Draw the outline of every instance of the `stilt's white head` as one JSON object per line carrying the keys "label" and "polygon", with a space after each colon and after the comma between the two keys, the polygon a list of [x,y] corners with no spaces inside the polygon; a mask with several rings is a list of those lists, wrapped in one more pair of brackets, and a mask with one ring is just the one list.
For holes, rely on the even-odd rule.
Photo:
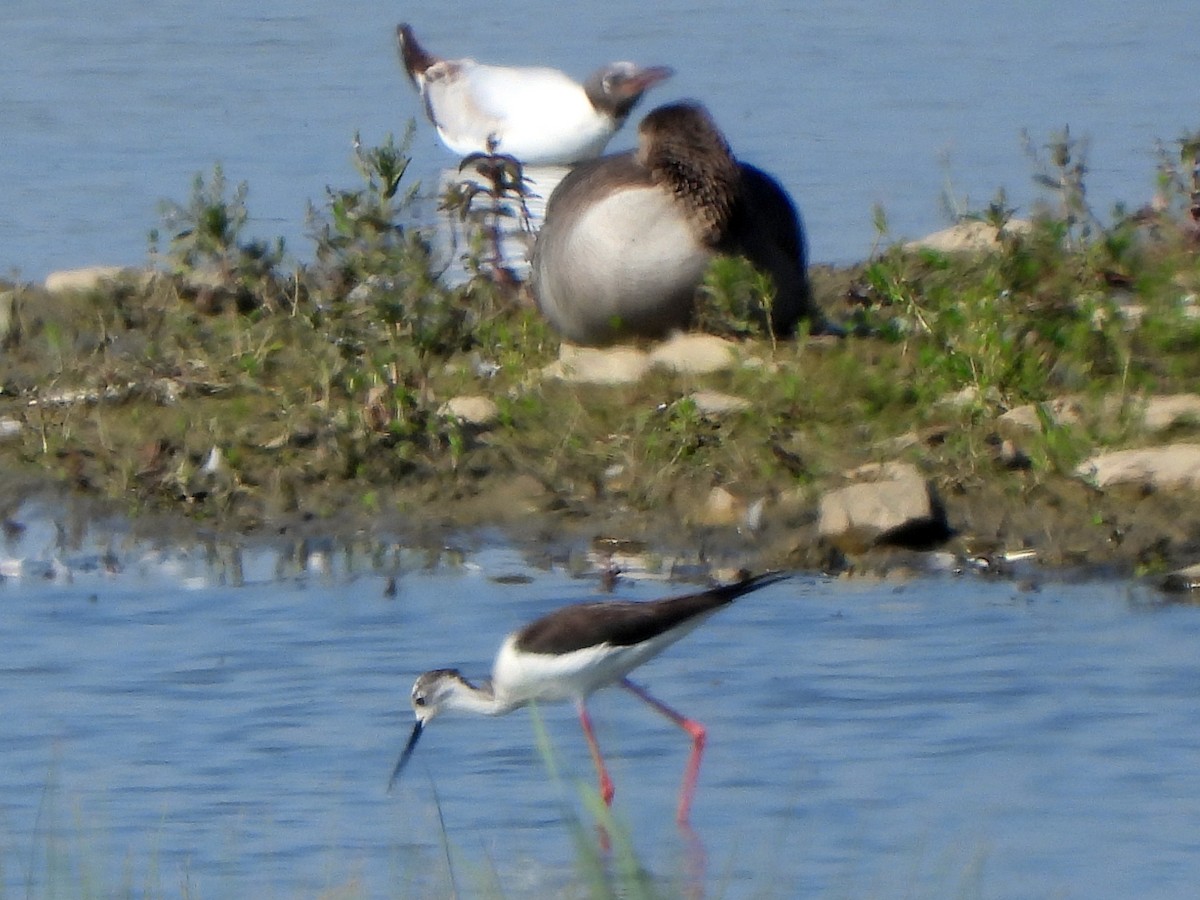
{"label": "stilt's white head", "polygon": [[394,768],[388,783],[389,791],[406,766],[427,723],[440,713],[449,698],[464,687],[469,687],[457,669],[438,669],[427,671],[418,677],[412,689],[411,700],[416,718],[413,730]]}

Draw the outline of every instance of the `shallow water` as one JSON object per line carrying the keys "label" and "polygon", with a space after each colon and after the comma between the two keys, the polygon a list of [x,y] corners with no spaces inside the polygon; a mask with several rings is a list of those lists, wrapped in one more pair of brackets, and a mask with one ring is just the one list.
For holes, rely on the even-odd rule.
{"label": "shallow water", "polygon": [[[1170,141],[1197,127],[1193,77],[1198,30],[1192,0],[1165,0],[1151,8],[1118,0],[976,5],[968,11],[931,0],[917,0],[897,8],[838,0],[728,4],[610,2],[579,7],[528,0],[457,3],[454,14],[306,0],[163,2],[150,7],[127,0],[105,0],[82,15],[69,0],[7,0],[0,34],[0,271],[38,280],[53,269],[97,263],[143,264],[160,199],[187,200],[193,176],[221,162],[231,182],[248,181],[253,237],[285,236],[295,257],[312,257],[304,221],[307,202],[322,203],[326,186],[352,187],[351,138],[356,129],[373,145],[421,111],[394,58],[393,27],[406,14],[430,48],[502,63],[545,63],[581,76],[615,57],[673,65],[679,74],[651,94],[647,105],[690,96],[708,103],[740,156],[775,173],[796,196],[807,220],[813,259],[836,262],[862,259],[873,245],[872,204],[885,206],[894,236],[916,237],[946,224],[938,199],[949,174],[955,196],[980,210],[1002,185],[1024,213],[1036,195],[1017,135],[1026,127],[1040,144],[1065,124],[1092,138],[1090,196],[1102,216],[1116,199],[1140,206],[1154,190],[1155,139]],[[453,163],[423,121],[413,148],[415,170],[432,188],[441,169]],[[611,146],[628,147],[633,129],[627,128]]]}
{"label": "shallow water", "polygon": [[[380,541],[180,550],[131,541],[117,526],[89,529],[52,511],[26,514],[27,530],[7,540],[0,590],[0,710],[0,884],[5,895],[77,893],[80,867],[101,894],[126,886],[192,896],[312,896],[334,887],[362,896],[446,896],[453,876],[463,896],[550,894],[577,882],[569,821],[579,816],[586,841],[596,842],[580,792],[592,790],[592,767],[569,706],[541,710],[564,781],[548,776],[527,711],[498,719],[447,718],[433,723],[401,783],[388,795],[385,780],[411,725],[407,691],[419,670],[451,664],[482,677],[503,633],[552,607],[592,596],[597,584],[500,547],[435,557]],[[689,838],[675,829],[672,812],[688,744],[681,734],[620,691],[597,694],[591,708],[617,786],[616,811],[641,862],[671,895],[747,897],[833,896],[1180,897],[1200,883],[1200,707],[1199,608],[1165,605],[1150,589],[1123,583],[1017,585],[968,577],[888,583],[838,582],[801,575],[736,604],[637,674],[656,695],[707,724],[709,739]],[[621,583],[619,596],[647,599],[688,587],[643,581]]]}

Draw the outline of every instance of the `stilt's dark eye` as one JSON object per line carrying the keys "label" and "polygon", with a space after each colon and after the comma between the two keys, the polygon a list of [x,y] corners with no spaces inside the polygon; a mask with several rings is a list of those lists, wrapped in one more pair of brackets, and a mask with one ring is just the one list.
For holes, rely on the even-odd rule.
{"label": "stilt's dark eye", "polygon": [[426,702],[426,697],[422,694],[414,694],[413,699],[414,705],[419,706],[424,706]]}

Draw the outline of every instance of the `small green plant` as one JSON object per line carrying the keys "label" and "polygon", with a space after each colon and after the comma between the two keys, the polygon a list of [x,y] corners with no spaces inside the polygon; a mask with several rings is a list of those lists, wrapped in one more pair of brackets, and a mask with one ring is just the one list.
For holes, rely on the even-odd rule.
{"label": "small green plant", "polygon": [[876,202],[872,207],[872,223],[874,235],[869,255],[870,258],[874,258],[889,232],[889,226],[886,211],[882,204]]}
{"label": "small green plant", "polygon": [[[970,206],[969,198],[958,199],[950,173],[950,164],[948,154],[942,156],[942,166],[946,172],[940,204],[949,221],[955,224],[970,221],[983,222],[995,228],[1000,236],[1004,238],[1004,230],[1018,210],[1010,205],[1004,187],[998,188],[992,200],[981,210],[976,210]],[[877,234],[883,235],[879,230],[880,222],[876,221]]]}
{"label": "small green plant", "polygon": [[[649,874],[638,858],[628,829],[617,822],[610,808],[606,806],[596,790],[588,787],[578,787],[585,805],[596,821],[597,835],[593,838],[568,803],[556,754],[538,708],[535,703],[529,708],[537,749],[550,780],[561,788],[563,817],[576,846],[576,862],[582,887],[594,898],[652,898],[659,895]],[[698,890],[700,884],[689,886]]]}
{"label": "small green plant", "polygon": [[1053,135],[1047,144],[1039,149],[1027,131],[1022,130],[1021,137],[1025,153],[1035,167],[1034,182],[1052,192],[1058,203],[1051,215],[1064,222],[1073,247],[1077,249],[1089,240],[1095,230],[1103,230],[1100,222],[1088,203],[1085,177],[1088,171],[1087,158],[1090,144],[1087,138],[1073,138],[1067,125],[1062,131]]}
{"label": "small green plant", "polygon": [[862,272],[862,284],[856,288],[864,300],[855,311],[855,330],[902,343],[915,333],[931,334],[932,330],[921,307],[918,284],[910,261],[900,248],[892,248],[870,260]]}
{"label": "small green plant", "polygon": [[710,462],[721,454],[721,424],[703,415],[693,399],[685,396],[668,403],[640,408],[633,416],[630,432],[637,437],[625,448],[629,464],[640,473],[644,483],[633,499],[652,504],[663,490],[670,491],[671,480],[686,470],[712,473]]}
{"label": "small green plant", "polygon": [[995,228],[1004,237],[1006,227],[1012,220],[1018,210],[1009,204],[1006,192],[1002,186],[997,191],[993,198],[985,209],[979,212],[968,213],[967,217],[983,222]]}
{"label": "small green plant", "polygon": [[380,146],[364,146],[358,133],[353,136],[353,165],[362,182],[360,187],[349,189],[326,188],[325,210],[319,210],[310,203],[308,210],[309,231],[316,245],[316,265],[312,273],[323,295],[338,296],[372,278],[428,272],[432,263],[428,246],[416,231],[406,227],[402,220],[408,216],[419,185],[415,184],[401,192],[402,181],[410,165],[408,151],[416,124],[410,120],[407,131],[399,143],[391,133]]}
{"label": "small green plant", "polygon": [[336,348],[338,363],[324,376],[327,384],[353,400],[362,430],[352,430],[345,449],[350,470],[358,472],[360,461],[370,456],[369,445],[380,443],[391,452],[394,464],[406,471],[417,454],[449,444],[453,434],[443,434],[426,388],[432,365],[472,344],[468,308],[459,292],[442,287],[429,244],[419,230],[406,225],[418,186],[403,187],[410,163],[407,153],[414,127],[412,122],[401,142],[389,135],[380,147],[365,147],[357,133],[354,137],[354,165],[362,184],[354,189],[327,188],[325,210],[309,209],[309,227],[316,244],[317,262],[307,276],[317,303],[305,310],[312,328]]}
{"label": "small green plant", "polygon": [[1070,474],[1086,453],[1088,445],[1084,438],[1069,426],[1056,421],[1044,404],[1038,403],[1035,408],[1040,430],[1040,444],[1035,442],[1033,447],[1039,467],[1059,475]]}
{"label": "small green plant", "polygon": [[1193,250],[1200,245],[1200,131],[1184,135],[1176,141],[1177,151],[1171,152],[1160,142],[1157,148],[1158,159],[1157,191],[1150,205],[1134,214],[1136,219],[1150,225],[1156,235]]}
{"label": "small green plant", "polygon": [[[243,302],[253,295],[269,302],[277,301],[281,295],[277,284],[277,270],[284,258],[284,242],[281,237],[272,243],[244,238],[244,233],[249,217],[246,201],[248,187],[244,181],[229,190],[222,167],[217,164],[208,180],[200,173],[194,177],[191,196],[185,205],[166,200],[159,209],[168,236],[165,257],[172,272],[187,279],[199,278],[210,286],[239,293]],[[161,234],[156,229],[150,233],[151,256],[157,256]]]}
{"label": "small green plant", "polygon": [[775,290],[771,277],[756,268],[745,257],[721,255],[713,259],[707,269],[699,292],[693,324],[700,330],[713,334],[736,337],[773,337],[770,326]]}

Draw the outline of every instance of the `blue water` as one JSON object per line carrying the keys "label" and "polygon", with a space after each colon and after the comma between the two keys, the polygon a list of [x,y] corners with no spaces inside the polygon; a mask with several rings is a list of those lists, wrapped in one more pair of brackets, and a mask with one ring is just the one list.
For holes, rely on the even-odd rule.
{"label": "blue water", "polygon": [[[622,0],[583,6],[525,0],[456,2],[454,11],[304,0],[130,2],[105,0],[82,9],[69,0],[6,0],[0,40],[0,271],[38,280],[53,269],[91,264],[141,264],[147,257],[147,232],[160,224],[159,201],[188,199],[193,176],[221,162],[230,181],[250,184],[251,237],[285,237],[295,258],[311,258],[304,213],[309,200],[321,204],[326,186],[354,187],[350,142],[357,129],[367,144],[378,143],[421,111],[395,60],[392,31],[398,17],[409,17],[432,50],[505,63],[545,63],[581,76],[614,57],[675,66],[678,75],[648,97],[650,104],[690,96],[708,103],[740,156],[775,173],[801,203],[815,260],[845,262],[866,257],[873,242],[872,205],[883,204],[895,238],[919,236],[947,224],[939,198],[949,176],[953,193],[967,208],[982,209],[1001,185],[1024,213],[1037,195],[1018,135],[1026,127],[1040,144],[1065,124],[1091,139],[1090,198],[1103,216],[1117,200],[1140,206],[1154,190],[1155,139],[1170,142],[1198,126],[1193,73],[1200,34],[1192,0],[1167,0],[1152,7],[1116,0],[957,5],[921,0],[897,6],[843,0],[763,0],[754,4],[638,3]],[[413,148],[415,171],[431,186],[451,160],[423,121]],[[629,127],[611,146],[618,149],[632,141]]]}
{"label": "blue water", "polygon": [[[1025,211],[1035,195],[1017,134],[1027,127],[1039,142],[1065,123],[1092,138],[1091,199],[1102,213],[1116,199],[1141,204],[1153,190],[1154,142],[1197,128],[1193,71],[1199,32],[1191,2],[1168,0],[1154,10],[1113,0],[977,5],[967,11],[922,0],[899,7],[845,2],[722,4],[455,3],[454,13],[296,0],[73,4],[60,0],[7,0],[0,30],[0,266],[30,280],[75,264],[143,262],[160,199],[186,200],[193,176],[220,161],[231,180],[249,182],[253,236],[285,236],[294,255],[306,258],[304,209],[330,186],[352,186],[351,136],[376,144],[420,111],[394,60],[392,26],[404,14],[433,49],[500,62],[545,62],[581,75],[613,57],[673,65],[679,73],[649,101],[695,96],[709,104],[740,156],[776,173],[802,205],[817,261],[861,259],[873,240],[871,205],[883,204],[896,237],[921,235],[945,224],[938,201],[948,171],[956,195],[982,207],[1001,184]],[[434,722],[402,784],[388,796],[385,779],[410,726],[407,691],[419,670],[451,664],[482,676],[504,632],[560,603],[590,597],[594,583],[530,565],[516,551],[494,548],[430,570],[422,553],[368,541],[301,559],[292,547],[163,549],[83,526],[78,544],[44,522],[6,545],[0,596],[0,877],[4,896],[77,892],[85,867],[102,893],[151,885],[170,896],[314,896],[330,888],[368,896],[445,896],[447,847],[464,896],[497,881],[506,895],[550,894],[573,882],[576,857],[563,809],[588,819],[575,784],[592,785],[590,762],[569,707],[542,711],[567,785],[548,779],[528,716]],[[891,586],[799,578],[740,603],[645,669],[643,682],[711,729],[690,842],[671,822],[687,742],[622,692],[598,696],[592,708],[617,786],[617,810],[644,865],[675,894],[697,885],[712,896],[1184,897],[1200,882],[1199,613],[1127,584],[1045,585],[1033,593],[1004,582],[946,578]],[[451,161],[423,122],[413,147],[415,170],[431,184]],[[643,600],[680,587],[623,584],[621,594]],[[515,573],[529,583],[497,584],[493,577]]]}
{"label": "blue water", "polygon": [[[429,896],[548,896],[578,884],[570,822],[580,818],[585,841],[598,842],[582,794],[594,789],[591,762],[569,705],[541,709],[563,781],[549,777],[526,710],[498,719],[444,718],[433,722],[396,790],[385,792],[387,775],[411,727],[408,688],[421,669],[451,665],[482,677],[504,632],[558,605],[591,597],[597,585],[503,547],[437,555],[373,539],[239,548],[218,543],[185,549],[136,542],[118,527],[54,526],[62,517],[52,510],[22,518],[30,527],[4,546],[0,587],[0,749],[0,892],[7,896],[124,892],[200,897]],[[680,732],[621,691],[601,692],[590,705],[617,789],[615,810],[640,861],[668,896],[776,897],[917,896],[1144,898],[1191,897],[1200,878],[1200,706],[1200,608],[1165,604],[1149,587],[1120,583],[1018,585],[969,577],[879,583],[803,576],[748,596],[638,673],[642,684],[710,729],[690,837],[672,819],[688,743]],[[689,586],[624,581],[618,595],[644,600]]]}

